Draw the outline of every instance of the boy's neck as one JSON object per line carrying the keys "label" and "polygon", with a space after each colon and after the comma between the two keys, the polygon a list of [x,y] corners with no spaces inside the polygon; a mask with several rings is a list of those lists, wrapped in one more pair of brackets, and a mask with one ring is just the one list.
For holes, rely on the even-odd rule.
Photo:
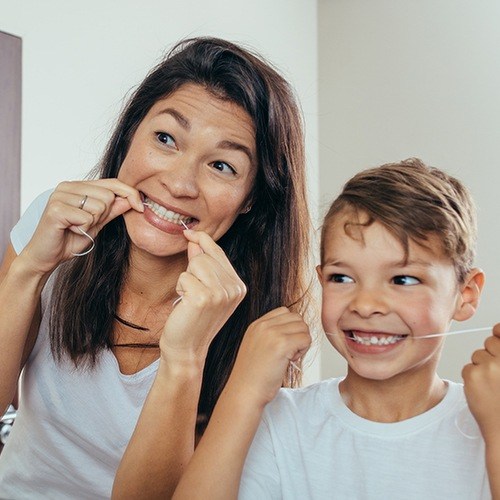
{"label": "boy's neck", "polygon": [[391,379],[381,381],[362,378],[350,369],[348,374],[339,387],[342,397],[350,410],[365,419],[377,422],[390,423],[402,421],[424,413],[438,404],[445,396],[447,389],[447,384],[437,376],[435,372],[427,374],[421,372],[418,377],[413,373],[401,374]]}

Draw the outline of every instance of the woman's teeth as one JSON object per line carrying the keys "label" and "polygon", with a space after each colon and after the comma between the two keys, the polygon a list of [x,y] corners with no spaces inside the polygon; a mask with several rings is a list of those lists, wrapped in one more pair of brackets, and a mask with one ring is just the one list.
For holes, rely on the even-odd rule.
{"label": "woman's teeth", "polygon": [[387,345],[394,344],[404,339],[407,335],[385,335],[381,336],[373,335],[364,335],[362,336],[358,335],[351,330],[348,334],[349,338],[359,344],[366,345],[373,345],[382,346]]}
{"label": "woman's teeth", "polygon": [[148,206],[152,212],[160,218],[168,221],[175,224],[181,225],[185,224],[186,225],[192,222],[194,219],[190,217],[181,215],[181,214],[169,210],[155,202],[146,197],[144,199],[144,204]]}

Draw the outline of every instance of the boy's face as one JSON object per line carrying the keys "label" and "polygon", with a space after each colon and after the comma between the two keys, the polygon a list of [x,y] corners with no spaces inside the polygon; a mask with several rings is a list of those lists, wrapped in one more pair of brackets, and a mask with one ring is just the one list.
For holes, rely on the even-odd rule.
{"label": "boy's face", "polygon": [[458,285],[453,262],[443,254],[438,238],[433,235],[426,243],[427,249],[410,240],[408,262],[404,258],[404,249],[398,240],[378,221],[359,229],[353,228],[353,238],[345,233],[344,224],[348,219],[340,214],[330,225],[325,237],[323,265],[318,270],[322,286],[322,321],[325,332],[336,334],[327,336],[332,344],[348,362],[351,369],[364,378],[384,380],[406,372],[418,370],[435,370],[443,340],[436,338],[417,340],[420,336],[448,331],[452,319],[465,320],[474,313],[474,307],[464,310],[468,287]]}

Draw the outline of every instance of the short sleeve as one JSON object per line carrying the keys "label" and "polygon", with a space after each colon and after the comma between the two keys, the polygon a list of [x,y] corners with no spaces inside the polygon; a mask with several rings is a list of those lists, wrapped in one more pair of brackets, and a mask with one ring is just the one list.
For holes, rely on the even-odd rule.
{"label": "short sleeve", "polygon": [[260,500],[276,500],[282,498],[279,473],[271,435],[268,424],[264,416],[260,424],[248,453],[243,470],[239,491],[238,500],[254,500],[257,498]]}
{"label": "short sleeve", "polygon": [[40,220],[49,198],[53,191],[53,189],[41,193],[30,205],[17,223],[11,231],[10,236],[11,242],[16,253],[19,255],[30,240],[33,235]]}

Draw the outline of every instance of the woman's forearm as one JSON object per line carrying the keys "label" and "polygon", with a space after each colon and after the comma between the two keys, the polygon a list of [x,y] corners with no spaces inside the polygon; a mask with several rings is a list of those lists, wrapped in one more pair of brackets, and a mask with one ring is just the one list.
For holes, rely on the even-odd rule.
{"label": "woman's forearm", "polygon": [[194,451],[196,418],[202,378],[203,363],[193,362],[180,363],[173,367],[161,361],[157,375],[143,407],[137,425],[118,469],[113,488],[113,498],[122,499],[128,498],[139,499],[170,498]]}
{"label": "woman's forearm", "polygon": [[41,291],[48,276],[33,271],[22,256],[17,257],[10,246],[2,265],[0,289],[0,415],[11,402],[16,391],[18,377],[28,352],[28,347],[32,347],[37,333],[39,321],[39,307]]}

